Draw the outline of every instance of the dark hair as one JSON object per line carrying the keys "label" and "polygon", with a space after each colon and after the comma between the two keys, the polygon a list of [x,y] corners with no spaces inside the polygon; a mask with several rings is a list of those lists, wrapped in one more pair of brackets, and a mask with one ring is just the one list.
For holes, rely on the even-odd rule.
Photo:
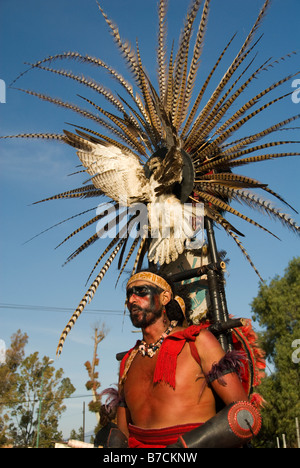
{"label": "dark hair", "polygon": [[114,419],[115,419],[117,411],[117,407],[112,408],[107,406],[108,405],[102,404],[100,408],[100,421],[102,426],[104,426]]}

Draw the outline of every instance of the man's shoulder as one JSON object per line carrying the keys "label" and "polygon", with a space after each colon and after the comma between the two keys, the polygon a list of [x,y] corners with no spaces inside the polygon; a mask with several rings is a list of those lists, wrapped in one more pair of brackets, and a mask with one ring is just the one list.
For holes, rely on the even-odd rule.
{"label": "man's shoulder", "polygon": [[202,343],[203,345],[207,344],[208,345],[212,343],[218,342],[217,338],[211,332],[208,327],[204,328],[201,328],[198,333],[195,341],[198,343]]}
{"label": "man's shoulder", "polygon": [[223,356],[224,352],[220,343],[214,334],[207,329],[202,329],[197,336],[195,340],[195,345],[201,358],[210,356],[216,358],[213,360],[218,360]]}
{"label": "man's shoulder", "polygon": [[211,324],[210,322],[205,322],[197,325],[196,324],[192,324],[186,327],[182,326],[181,327],[177,327],[175,328],[181,330],[179,331],[184,331],[188,333],[196,333],[204,329],[208,328]]}
{"label": "man's shoulder", "polygon": [[207,332],[210,325],[210,323],[206,322],[198,325],[191,325],[188,327],[184,329],[183,334],[188,338],[192,338],[196,339]]}

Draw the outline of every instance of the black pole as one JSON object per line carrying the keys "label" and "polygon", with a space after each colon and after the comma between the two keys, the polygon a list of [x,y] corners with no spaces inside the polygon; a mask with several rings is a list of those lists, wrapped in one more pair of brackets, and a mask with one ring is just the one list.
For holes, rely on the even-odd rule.
{"label": "black pole", "polygon": [[85,402],[83,402],[83,429],[82,440],[84,443],[85,439]]}
{"label": "black pole", "polygon": [[[213,318],[213,323],[218,325],[219,324],[226,323],[229,319],[224,284],[224,277],[221,269],[212,269],[207,271],[208,286],[211,304]],[[210,260],[213,264],[217,264],[219,262],[217,249],[212,220],[209,218],[205,217],[205,227],[207,234],[207,238]],[[232,349],[231,337],[225,332],[219,334],[218,338],[225,352]]]}

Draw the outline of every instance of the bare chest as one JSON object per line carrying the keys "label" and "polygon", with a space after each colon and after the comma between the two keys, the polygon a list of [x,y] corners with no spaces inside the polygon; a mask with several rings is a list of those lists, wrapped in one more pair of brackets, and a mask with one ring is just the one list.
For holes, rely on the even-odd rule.
{"label": "bare chest", "polygon": [[193,358],[190,353],[188,344],[185,345],[181,352],[177,357],[177,360],[175,372],[175,389],[172,388],[165,384],[165,382],[159,383],[154,383],[154,374],[156,369],[158,354],[154,355],[151,359],[147,356],[142,356],[138,353],[135,357],[128,372],[124,387],[125,397],[128,405],[129,401],[133,401],[138,394],[140,399],[156,396],[157,397],[162,392],[164,396],[170,392],[174,395],[174,393],[180,393],[182,388],[186,389],[187,382],[192,387],[199,385],[203,379],[203,374],[200,366]]}

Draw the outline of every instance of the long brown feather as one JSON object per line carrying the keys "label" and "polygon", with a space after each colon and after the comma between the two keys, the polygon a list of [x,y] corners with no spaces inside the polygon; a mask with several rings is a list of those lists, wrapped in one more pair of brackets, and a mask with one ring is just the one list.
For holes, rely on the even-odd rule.
{"label": "long brown feather", "polygon": [[120,49],[126,61],[138,84],[140,84],[140,78],[138,62],[135,52],[132,47],[128,42],[123,42],[120,36],[118,27],[109,19],[107,15],[96,0],[99,8],[104,18],[110,29],[114,39],[117,45]]}
{"label": "long brown feather", "polygon": [[168,0],[159,0],[158,17],[159,22],[158,43],[157,53],[158,71],[158,77],[160,96],[162,102],[164,102],[165,95],[166,91],[166,20],[167,6]]}
{"label": "long brown feather", "polygon": [[208,202],[217,207],[218,209],[226,211],[234,215],[263,230],[270,234],[274,237],[278,239],[278,237],[270,231],[255,221],[239,212],[239,211],[233,208],[229,205],[218,198],[205,192],[196,190],[195,192],[203,199]]}
{"label": "long brown feather", "polygon": [[[288,128],[283,128],[287,125],[296,120],[300,118],[300,114],[299,114],[280,122],[274,125],[257,133],[240,139],[236,141],[233,141],[227,144],[220,145],[220,149],[224,155],[229,151],[231,153],[240,149],[246,147],[251,144],[258,141],[274,132],[281,130],[291,130]],[[223,151],[224,148],[228,148],[228,150]]]}
{"label": "long brown feather", "polygon": [[56,352],[56,355],[60,355],[66,338],[68,334],[83,311],[85,307],[92,299],[96,291],[104,277],[110,266],[115,257],[122,246],[125,239],[121,239],[119,243],[116,247],[112,253],[87,291],[64,329],[60,337]]}
{"label": "long brown feather", "polygon": [[[218,59],[213,68],[206,79],[195,101],[192,109],[188,117],[184,127],[182,131],[182,136],[185,137],[186,142],[188,138],[186,138],[188,130],[193,121],[198,110],[203,97],[208,86],[211,80],[213,75],[230,45],[235,37],[235,34],[230,40],[222,52]],[[189,143],[185,143],[185,148],[188,149],[189,147]]]}
{"label": "long brown feather", "polygon": [[210,0],[205,0],[203,8],[202,16],[199,25],[198,30],[190,67],[187,80],[185,96],[184,104],[182,112],[182,122],[184,121],[187,114],[193,90],[197,75],[197,73],[200,63],[200,59],[203,47],[204,39],[207,26],[208,17],[209,13],[209,6]]}
{"label": "long brown feather", "polygon": [[287,93],[265,104],[258,109],[254,111],[250,114],[243,118],[226,130],[218,137],[206,148],[200,153],[202,157],[208,156],[214,149],[218,148],[219,145],[225,141],[234,133],[254,117],[274,104],[287,97],[292,93]]}
{"label": "long brown feather", "polygon": [[181,97],[182,83],[185,89],[186,72],[188,56],[192,27],[194,22],[202,0],[194,0],[186,18],[183,33],[182,33],[176,60],[176,64],[174,72],[173,106],[172,111],[172,119],[175,126],[183,103],[184,96]]}

